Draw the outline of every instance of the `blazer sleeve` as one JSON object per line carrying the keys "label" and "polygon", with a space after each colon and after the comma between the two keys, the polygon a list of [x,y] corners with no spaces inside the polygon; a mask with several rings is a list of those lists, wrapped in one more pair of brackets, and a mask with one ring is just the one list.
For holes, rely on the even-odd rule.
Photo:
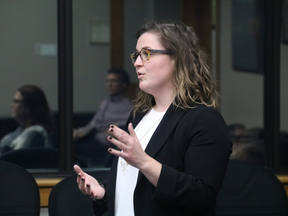
{"label": "blazer sleeve", "polygon": [[106,187],[106,181],[101,181],[103,182],[99,182],[103,187],[104,185],[105,193],[104,197],[100,200],[94,200],[93,203],[93,209],[95,216],[100,216],[104,214],[107,210],[108,206],[107,208],[107,204]]}
{"label": "blazer sleeve", "polygon": [[161,201],[168,202],[198,211],[202,211],[208,208],[215,207],[216,198],[221,186],[223,180],[230,155],[232,146],[226,124],[219,112],[211,108],[206,107],[188,110],[179,122],[175,130],[168,140],[170,146],[174,146],[175,151],[168,153],[169,157],[173,158],[165,161],[162,165],[162,169],[153,198]]}

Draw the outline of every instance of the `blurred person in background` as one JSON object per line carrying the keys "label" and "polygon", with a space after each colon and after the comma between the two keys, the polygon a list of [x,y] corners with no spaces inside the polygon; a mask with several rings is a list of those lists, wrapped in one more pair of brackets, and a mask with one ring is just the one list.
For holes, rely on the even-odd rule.
{"label": "blurred person in background", "polygon": [[13,101],[11,106],[12,112],[12,116],[19,125],[19,127],[13,132],[9,133],[2,138],[0,142],[0,148],[1,154],[9,151],[23,148],[36,147],[51,147],[52,145],[49,133],[53,128],[52,116],[47,99],[42,89],[35,85],[24,85],[17,90],[14,96]]}
{"label": "blurred person in background", "polygon": [[[112,156],[108,154],[107,149],[112,146],[107,140],[108,129],[110,124],[114,124],[121,128],[124,128],[127,119],[129,115],[132,110],[131,100],[127,97],[125,93],[130,83],[130,79],[128,73],[124,69],[118,68],[112,68],[108,70],[106,78],[106,85],[109,96],[103,99],[99,107],[94,116],[91,120],[86,126],[75,129],[73,135],[75,141],[74,149],[75,153],[82,156],[86,158],[88,163],[92,165],[100,165],[111,166],[112,161],[107,158],[107,156]],[[94,139],[86,140],[81,142],[77,140],[86,136],[92,131],[94,131]]]}

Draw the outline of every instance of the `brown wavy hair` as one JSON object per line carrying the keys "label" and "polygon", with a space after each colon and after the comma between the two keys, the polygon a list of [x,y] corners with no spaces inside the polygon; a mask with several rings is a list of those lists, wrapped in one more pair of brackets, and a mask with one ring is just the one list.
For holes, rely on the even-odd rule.
{"label": "brown wavy hair", "polygon": [[[218,108],[219,99],[219,95],[216,90],[216,85],[212,78],[209,67],[207,63],[207,56],[200,47],[199,40],[193,28],[181,23],[167,23],[151,22],[146,24],[137,32],[136,36],[137,40],[143,34],[148,32],[158,34],[160,42],[163,45],[165,49],[171,51],[171,58],[174,59],[175,63],[174,73],[172,75],[172,80],[174,87],[174,93],[175,97],[173,103],[176,107],[187,108],[192,108],[199,104],[203,104],[209,107]],[[134,103],[134,114],[137,112],[145,112],[151,109],[155,102],[153,96],[145,92],[140,89],[137,97]]]}

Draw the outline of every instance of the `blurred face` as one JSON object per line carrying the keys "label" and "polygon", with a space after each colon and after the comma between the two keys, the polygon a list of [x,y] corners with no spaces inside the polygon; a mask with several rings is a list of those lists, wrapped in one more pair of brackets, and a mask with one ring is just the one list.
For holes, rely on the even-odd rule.
{"label": "blurred face", "polygon": [[126,84],[122,82],[121,77],[121,75],[117,74],[109,73],[108,75],[107,73],[106,84],[109,95],[114,96],[120,94],[124,92],[127,86]]}
{"label": "blurred face", "polygon": [[12,116],[19,124],[23,118],[24,120],[26,118],[29,111],[23,103],[23,98],[20,92],[16,92],[16,94],[14,96],[13,101],[11,105],[12,112]]}

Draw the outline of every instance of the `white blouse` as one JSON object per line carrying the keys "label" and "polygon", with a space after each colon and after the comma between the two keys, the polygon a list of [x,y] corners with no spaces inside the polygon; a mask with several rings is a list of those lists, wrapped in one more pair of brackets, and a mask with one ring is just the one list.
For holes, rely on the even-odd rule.
{"label": "white blouse", "polygon": [[[115,202],[115,216],[134,216],[134,209],[133,200],[134,192],[136,185],[139,170],[126,162],[123,158],[119,157],[118,162],[116,183]],[[152,108],[151,111],[147,114],[144,117],[140,122],[135,129],[136,134],[138,138],[143,149],[144,150],[156,129],[164,116],[165,112],[157,112]]]}

